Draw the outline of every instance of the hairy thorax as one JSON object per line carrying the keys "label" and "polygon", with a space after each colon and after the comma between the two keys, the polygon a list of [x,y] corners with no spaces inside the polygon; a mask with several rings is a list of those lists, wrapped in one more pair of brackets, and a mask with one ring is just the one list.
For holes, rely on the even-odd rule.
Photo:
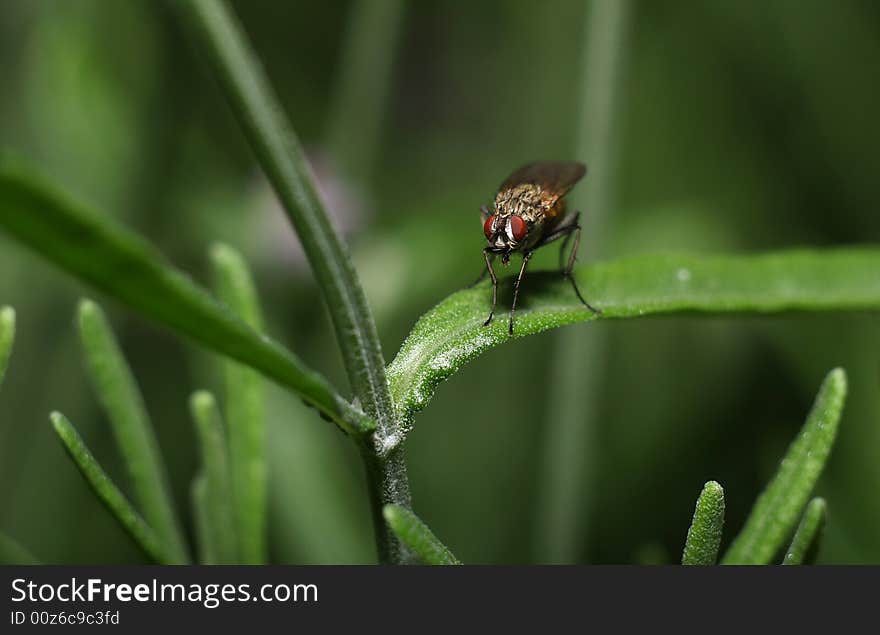
{"label": "hairy thorax", "polygon": [[531,224],[541,220],[546,211],[545,202],[546,198],[542,194],[541,186],[530,184],[521,184],[509,189],[504,190],[498,193],[495,200],[496,212],[503,218],[512,215],[519,215],[527,222]]}

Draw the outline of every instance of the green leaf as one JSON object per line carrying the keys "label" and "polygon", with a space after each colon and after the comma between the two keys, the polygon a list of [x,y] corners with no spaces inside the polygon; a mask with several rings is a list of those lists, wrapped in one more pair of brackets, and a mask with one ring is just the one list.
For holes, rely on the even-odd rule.
{"label": "green leaf", "polygon": [[125,463],[134,491],[134,499],[146,521],[166,545],[175,561],[187,562],[189,558],[185,541],[174,508],[173,498],[157,441],[138,386],[101,308],[92,301],[82,300],[79,307],[78,324],[81,341],[93,387],[109,419],[114,438]]}
{"label": "green leaf", "polygon": [[15,333],[15,312],[13,308],[8,306],[4,306],[0,308],[0,385],[2,383],[11,353],[14,341]]}
{"label": "green leaf", "polygon": [[461,563],[450,551],[412,511],[396,505],[388,504],[383,509],[383,516],[390,527],[403,544],[407,546],[424,564],[435,565],[453,565]]}
{"label": "green leaf", "polygon": [[[262,381],[258,374],[239,363],[229,361],[224,364],[226,382],[226,417],[229,440],[229,455],[231,463],[231,483],[235,501],[235,521],[239,542],[240,562],[247,564],[260,564],[265,561],[266,507],[266,469],[265,410]],[[235,250],[225,245],[215,245],[211,252],[217,296],[250,326],[257,331],[262,330],[262,315],[255,287],[245,262]]]}
{"label": "green leaf", "polygon": [[847,391],[847,384],[845,372],[839,368],[831,371],[825,379],[805,424],[782,460],[774,478],[757,500],[743,528],[732,544],[722,560],[722,564],[767,564],[782,546],[798,521],[811,492],[824,467],[835,438]]}
{"label": "green leaf", "polygon": [[41,564],[39,560],[17,541],[4,533],[0,532],[0,564],[5,565],[36,565]]}
{"label": "green leaf", "polygon": [[724,522],[725,506],[724,492],[720,484],[714,481],[709,481],[705,485],[698,499],[691,525],[688,532],[682,558],[682,565],[714,565],[717,560],[721,541]]}
{"label": "green leaf", "polygon": [[219,559],[217,553],[216,537],[211,524],[206,475],[200,471],[193,479],[191,485],[191,500],[195,532],[198,548],[199,563],[204,564],[217,563]]}
{"label": "green leaf", "polygon": [[60,413],[54,412],[49,416],[54,429],[68,453],[98,497],[122,526],[153,560],[161,564],[184,564],[147,524],[107,475],[92,455],[71,423]]}
{"label": "green leaf", "polygon": [[800,523],[782,563],[784,565],[813,564],[817,553],[821,536],[827,518],[827,504],[823,498],[813,498],[807,506]]}
{"label": "green leaf", "polygon": [[82,279],[143,315],[169,327],[220,353],[245,363],[296,393],[349,433],[370,428],[370,423],[335,392],[324,378],[307,368],[298,358],[276,343],[250,328],[186,276],[169,265],[154,248],[137,236],[71,202],[35,177],[3,160],[0,164],[0,228],[63,269]]}
{"label": "green leaf", "polygon": [[205,540],[206,547],[203,551],[203,563],[208,564],[241,564],[233,499],[230,494],[233,490],[229,457],[222,418],[213,395],[205,391],[198,391],[191,396],[190,405],[200,444],[202,461],[202,475],[196,480],[194,495],[197,503],[196,518],[200,526],[199,533]]}
{"label": "green leaf", "polygon": [[394,414],[384,372],[384,362],[375,327],[346,247],[334,230],[319,196],[315,180],[296,135],[290,126],[262,68],[235,16],[226,2],[215,0],[182,0],[176,3],[190,23],[249,142],[295,228],[328,305],[351,385],[368,415],[376,421],[383,436],[394,432]]}
{"label": "green leaf", "polygon": [[333,228],[319,195],[317,185],[299,141],[283,115],[283,110],[241,26],[226,2],[219,0],[182,0],[176,3],[192,27],[247,138],[297,233],[328,307],[348,378],[359,403],[376,425],[375,433],[362,441],[367,462],[368,481],[374,505],[373,514],[378,549],[382,560],[399,561],[405,555],[381,519],[381,505],[390,503],[410,506],[410,494],[403,457],[398,448],[402,435],[395,413],[385,372],[385,363],[374,322],[346,247]]}
{"label": "green leaf", "polygon": [[[793,250],[754,256],[697,257],[680,255],[642,256],[577,268],[577,281],[585,296],[603,311],[603,320],[673,313],[771,313],[796,310],[807,311],[880,310],[880,248],[854,248],[824,250]],[[427,405],[437,385],[484,351],[510,340],[503,307],[509,302],[511,279],[501,280],[498,318],[487,327],[481,326],[489,311],[492,287],[486,283],[454,293],[420,318],[387,370],[391,389],[401,420],[411,426],[414,413]],[[578,301],[568,282],[555,272],[530,272],[523,283],[513,337],[521,337],[574,323],[598,319]]]}

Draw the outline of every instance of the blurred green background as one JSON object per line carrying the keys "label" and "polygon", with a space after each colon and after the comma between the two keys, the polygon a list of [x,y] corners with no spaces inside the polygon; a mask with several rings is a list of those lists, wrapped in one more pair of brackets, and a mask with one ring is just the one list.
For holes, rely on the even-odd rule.
{"label": "blurred green background", "polygon": [[[514,342],[485,354],[443,385],[409,437],[408,457],[415,510],[463,561],[478,563],[546,562],[539,511],[546,465],[543,455],[559,398],[569,399],[590,430],[582,482],[583,520],[568,560],[601,563],[678,561],[697,495],[706,479],[718,479],[728,494],[726,546],[801,424],[825,372],[838,364],[849,371],[850,392],[836,448],[818,490],[830,503],[821,562],[880,564],[880,321],[868,314],[730,318],[661,318],[583,325]],[[529,160],[580,158],[589,4],[572,0],[522,1],[234,2],[298,135],[309,150],[335,221],[349,240],[389,361],[419,314],[478,274],[483,243],[478,210],[512,169]],[[631,2],[623,26],[607,166],[595,167],[574,194],[585,202],[599,172],[607,195],[601,244],[582,250],[581,261],[668,250],[707,253],[875,242],[880,232],[880,4],[868,0],[744,2]],[[0,144],[34,163],[76,197],[147,236],[176,264],[206,282],[208,245],[220,239],[244,251],[254,269],[271,333],[344,388],[345,378],[326,312],[296,240],[203,61],[166,3],[130,0],[6,0],[0,9]],[[18,311],[18,337],[0,399],[0,527],[48,563],[139,562],[144,558],[90,491],[52,433],[47,416],[55,408],[67,413],[111,474],[126,483],[106,423],[88,386],[72,320],[77,299],[90,291],[0,234],[0,301]],[[362,470],[353,446],[295,398],[269,385],[270,537],[272,560],[285,563],[372,562],[376,559]],[[104,302],[145,394],[182,514],[188,514],[189,484],[198,462],[186,397],[196,388],[221,389],[215,358],[108,302]],[[591,390],[558,392],[558,354],[565,331],[592,329],[602,343],[589,363]],[[536,269],[555,264],[554,249],[536,259]]]}

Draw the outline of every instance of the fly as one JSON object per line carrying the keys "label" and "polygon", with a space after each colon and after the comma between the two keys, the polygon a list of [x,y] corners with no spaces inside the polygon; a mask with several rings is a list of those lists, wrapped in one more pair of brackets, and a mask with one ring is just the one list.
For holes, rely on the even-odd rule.
{"label": "fly", "polygon": [[[515,282],[509,321],[509,335],[513,334],[515,312],[520,285],[528,263],[535,250],[560,238],[564,238],[560,250],[560,268],[582,303],[595,314],[601,315],[601,311],[590,305],[583,297],[572,274],[580,239],[579,211],[566,214],[565,194],[586,174],[586,166],[577,162],[539,162],[524,166],[515,171],[502,183],[494,200],[494,213],[486,206],[481,206],[483,229],[489,245],[483,249],[486,267],[477,282],[489,274],[493,284],[491,312],[484,323],[485,327],[492,321],[496,307],[498,282],[492,264],[496,256],[500,255],[503,264],[508,265],[512,253],[522,253],[522,264]],[[568,257],[567,265],[563,266],[565,250],[572,238],[574,242]]]}

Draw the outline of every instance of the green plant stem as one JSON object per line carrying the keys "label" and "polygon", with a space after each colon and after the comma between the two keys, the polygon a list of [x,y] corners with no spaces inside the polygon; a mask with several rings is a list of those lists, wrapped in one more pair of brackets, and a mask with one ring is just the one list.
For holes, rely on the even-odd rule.
{"label": "green plant stem", "polygon": [[[237,531],[242,564],[262,564],[266,557],[266,470],[265,412],[262,379],[252,370],[234,361],[224,362],[226,393],[226,415],[232,476],[231,483],[235,501]],[[215,285],[218,297],[257,332],[263,329],[262,313],[254,284],[243,258],[227,245],[214,245],[211,254],[215,275]]]}
{"label": "green plant stem", "polygon": [[386,505],[383,509],[383,516],[385,520],[398,537],[422,563],[432,565],[456,565],[461,563],[452,553],[412,511],[395,505]]}
{"label": "green plant stem", "polygon": [[688,532],[681,562],[685,565],[714,565],[717,560],[723,531],[725,508],[724,492],[720,484],[714,481],[709,481],[705,485],[698,499],[691,525]]}
{"label": "green plant stem", "polygon": [[757,500],[743,528],[730,547],[722,560],[723,564],[768,564],[791,533],[803,511],[811,492],[825,465],[835,438],[847,391],[846,375],[842,369],[834,369],[827,376],[820,389],[813,406],[801,431],[786,453],[773,479]]}
{"label": "green plant stem", "polygon": [[159,537],[147,524],[112,481],[92,455],[75,429],[63,415],[54,411],[50,416],[51,423],[69,455],[93,490],[111,513],[142,549],[155,561],[161,564],[186,564]]}
{"label": "green plant stem", "polygon": [[383,516],[383,510],[387,504],[396,505],[393,501],[403,500],[409,503],[410,495],[406,468],[404,446],[398,442],[389,451],[383,452],[379,449],[363,445],[360,451],[365,464],[379,563],[407,564],[411,562],[411,554],[390,530]]}
{"label": "green plant stem", "polygon": [[15,337],[15,312],[13,308],[8,306],[4,306],[0,308],[0,385],[2,385]]}
{"label": "green plant stem", "polygon": [[[586,540],[587,525],[586,518],[592,499],[596,456],[595,445],[598,404],[605,346],[603,334],[595,329],[561,331],[556,338],[546,418],[548,424],[544,442],[538,501],[537,554],[539,561],[561,563],[575,561]],[[613,177],[616,158],[615,148],[616,126],[629,5],[628,0],[594,0],[589,4],[584,32],[586,43],[581,65],[582,89],[576,158],[587,162],[589,173],[573,208],[582,210],[581,222],[586,226],[582,248],[592,260],[602,254],[612,209]]]}
{"label": "green plant stem", "polygon": [[[378,455],[386,453],[402,439],[385,377],[384,361],[375,327],[361,287],[344,244],[334,230],[318,195],[316,183],[304,154],[239,23],[225,2],[208,0],[179,0],[175,5],[180,6],[213,67],[222,88],[259,161],[296,230],[329,309],[349,380],[357,398],[367,414],[377,425],[373,440],[362,440],[365,450]],[[388,486],[372,495],[373,500],[410,507],[410,499],[405,467],[397,462],[392,470],[388,461],[378,460],[368,470],[389,466],[380,480]],[[376,525],[380,553],[392,556],[400,552],[396,539],[381,522]]]}
{"label": "green plant stem", "polygon": [[248,139],[297,232],[328,306],[335,328],[351,384],[367,413],[377,421],[380,431],[393,432],[394,417],[384,375],[384,363],[375,328],[346,248],[332,226],[319,197],[316,183],[298,139],[287,122],[262,68],[252,50],[240,25],[224,0],[180,0],[177,4],[186,9],[187,16]]}
{"label": "green plant stem", "polygon": [[823,498],[814,498],[809,503],[783,560],[782,565],[814,564],[818,550],[819,544],[826,520],[827,512],[827,504]]}
{"label": "green plant stem", "polygon": [[145,520],[167,546],[176,561],[186,562],[189,558],[186,545],[177,516],[158,444],[138,386],[100,307],[88,299],[80,303],[78,316],[79,332],[90,376],[96,393],[109,419],[114,438],[125,463],[134,491],[134,498]]}
{"label": "green plant stem", "polygon": [[234,492],[233,481],[223,423],[216,401],[212,395],[205,391],[198,391],[190,398],[190,407],[198,435],[202,460],[202,472],[194,485],[194,497],[197,504],[196,517],[200,535],[205,539],[204,559],[206,564],[242,564],[244,556],[240,556],[242,544],[237,540],[237,531],[242,528],[236,521],[234,508],[238,501],[229,495]]}
{"label": "green plant stem", "polygon": [[373,430],[373,423],[338,394],[323,377],[308,368],[294,355],[267,337],[254,331],[185,275],[169,265],[153,247],[137,236],[69,201],[40,179],[5,158],[0,158],[0,228],[50,261],[145,316],[169,327],[222,354],[247,364],[297,394],[347,433],[359,436]]}

